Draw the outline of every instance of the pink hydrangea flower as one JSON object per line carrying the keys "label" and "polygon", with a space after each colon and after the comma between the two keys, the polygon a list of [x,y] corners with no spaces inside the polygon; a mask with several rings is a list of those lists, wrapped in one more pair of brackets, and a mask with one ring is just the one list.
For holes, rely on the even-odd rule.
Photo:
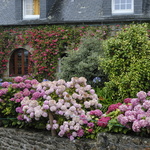
{"label": "pink hydrangea flower", "polygon": [[92,122],[91,122],[86,125],[89,127],[94,127],[94,123]]}
{"label": "pink hydrangea flower", "polygon": [[24,120],[23,116],[22,115],[18,115],[17,118],[19,120]]}
{"label": "pink hydrangea flower", "polygon": [[146,120],[145,119],[141,119],[140,121],[139,119],[139,123],[141,128],[145,128],[148,124]]}
{"label": "pink hydrangea flower", "polygon": [[12,88],[18,88],[18,84],[14,83],[10,86],[12,86]]}
{"label": "pink hydrangea flower", "polygon": [[77,136],[80,137],[82,137],[84,134],[84,130],[83,129],[79,129],[77,132]]}
{"label": "pink hydrangea flower", "polygon": [[117,118],[118,120],[122,125],[126,126],[126,125],[128,122],[128,118],[125,116],[121,114],[121,116],[120,114]]}
{"label": "pink hydrangea flower", "polygon": [[16,110],[16,112],[20,113],[24,113],[23,112],[21,107],[17,107]]}
{"label": "pink hydrangea flower", "polygon": [[43,104],[43,109],[48,110],[49,109],[49,105]]}
{"label": "pink hydrangea flower", "polygon": [[30,114],[30,118],[33,118],[34,116],[34,112],[31,112]]}
{"label": "pink hydrangea flower", "polygon": [[46,118],[47,116],[48,118],[48,116],[47,112],[43,112],[42,115],[42,116]]}
{"label": "pink hydrangea flower", "polygon": [[35,100],[39,98],[40,96],[41,98],[41,93],[39,92],[34,92],[36,93],[33,93],[32,97],[34,98],[32,99],[36,99]]}
{"label": "pink hydrangea flower", "polygon": [[128,110],[128,106],[123,104],[119,106],[119,109],[123,112],[127,111]]}
{"label": "pink hydrangea flower", "polygon": [[14,81],[17,82],[23,82],[24,78],[20,76],[18,76],[14,78]]}
{"label": "pink hydrangea flower", "polygon": [[140,132],[140,124],[138,120],[135,120],[132,125],[132,128],[134,132]]}
{"label": "pink hydrangea flower", "polygon": [[72,132],[72,136],[75,137],[77,137],[77,132]]}
{"label": "pink hydrangea flower", "polygon": [[54,123],[52,128],[56,130],[57,128],[58,130],[59,125],[55,123],[55,125]]}
{"label": "pink hydrangea flower", "polygon": [[137,97],[141,100],[145,99],[147,96],[146,92],[142,91],[141,91],[137,93]]}
{"label": "pink hydrangea flower", "polygon": [[126,98],[125,100],[124,98],[124,103],[129,104],[127,103],[131,103],[131,98]]}
{"label": "pink hydrangea flower", "polygon": [[66,105],[62,105],[61,108],[62,111],[66,111],[67,109]]}
{"label": "pink hydrangea flower", "polygon": [[90,108],[90,102],[86,101],[84,102],[85,108]]}
{"label": "pink hydrangea flower", "polygon": [[143,114],[137,114],[137,120],[139,120],[143,118],[146,118],[146,116],[143,112]]}
{"label": "pink hydrangea flower", "polygon": [[91,94],[95,94],[95,90],[93,89],[91,89],[90,92]]}
{"label": "pink hydrangea flower", "polygon": [[99,119],[97,123],[97,125],[102,127],[106,127],[108,123],[111,118],[112,117],[103,117]]}
{"label": "pink hydrangea flower", "polygon": [[143,106],[145,109],[149,109],[150,107],[150,100],[146,100],[143,104]]}
{"label": "pink hydrangea flower", "polygon": [[125,116],[129,116],[132,115],[136,116],[137,114],[137,112],[132,110],[133,111],[129,110],[125,112]]}
{"label": "pink hydrangea flower", "polygon": [[31,80],[25,80],[24,83],[25,83],[28,84],[26,83],[30,84],[31,82]]}
{"label": "pink hydrangea flower", "polygon": [[62,129],[58,134],[60,137],[63,137],[65,133]]}
{"label": "pink hydrangea flower", "polygon": [[134,107],[135,106],[139,104],[139,99],[135,98],[131,99],[131,103]]}
{"label": "pink hydrangea flower", "polygon": [[44,103],[45,105],[49,105],[49,101],[47,100],[45,100]]}
{"label": "pink hydrangea flower", "polygon": [[20,98],[24,95],[20,92],[14,94],[14,98]]}
{"label": "pink hydrangea flower", "polygon": [[51,129],[51,125],[49,124],[47,124],[46,127],[47,130],[50,130]]}
{"label": "pink hydrangea flower", "polygon": [[26,87],[23,91],[23,95],[25,96],[29,96],[31,93]]}
{"label": "pink hydrangea flower", "polygon": [[87,132],[92,133],[93,131],[93,129],[91,128],[87,130],[89,131]]}
{"label": "pink hydrangea flower", "polygon": [[74,137],[72,135],[69,137],[70,141],[73,141],[74,139]]}
{"label": "pink hydrangea flower", "polygon": [[10,85],[9,82],[3,82],[1,86],[4,88],[6,88]]}
{"label": "pink hydrangea flower", "polygon": [[31,80],[31,84],[38,84],[39,83],[36,79],[32,79],[34,80]]}
{"label": "pink hydrangea flower", "polygon": [[50,109],[52,112],[56,111],[57,108],[55,106],[51,106]]}
{"label": "pink hydrangea flower", "polygon": [[136,119],[134,115],[129,115],[131,116],[127,116],[128,122],[132,122],[136,120]]}
{"label": "pink hydrangea flower", "polygon": [[119,108],[120,105],[122,105],[122,103],[116,103],[118,104],[113,104],[108,107],[108,111],[106,112],[107,114],[113,111],[114,111]]}
{"label": "pink hydrangea flower", "polygon": [[148,91],[147,96],[150,96],[150,91]]}
{"label": "pink hydrangea flower", "polygon": [[95,115],[99,117],[103,114],[101,110],[97,109],[95,110],[90,111],[90,115]]}
{"label": "pink hydrangea flower", "polygon": [[26,84],[22,82],[21,81],[18,85],[18,88],[25,88],[26,86]]}
{"label": "pink hydrangea flower", "polygon": [[2,96],[2,95],[7,93],[8,89],[6,88],[2,89],[0,89],[0,96]]}
{"label": "pink hydrangea flower", "polygon": [[76,111],[76,108],[73,106],[72,106],[68,109],[71,111]]}
{"label": "pink hydrangea flower", "polygon": [[28,83],[26,83],[26,88],[28,88],[28,89],[32,87],[32,85]]}

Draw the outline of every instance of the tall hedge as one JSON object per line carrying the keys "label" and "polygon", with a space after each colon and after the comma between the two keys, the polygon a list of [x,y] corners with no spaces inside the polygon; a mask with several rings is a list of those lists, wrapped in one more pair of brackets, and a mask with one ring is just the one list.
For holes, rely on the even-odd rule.
{"label": "tall hedge", "polygon": [[136,93],[142,90],[146,91],[150,90],[150,43],[147,30],[147,24],[132,24],[128,26],[126,26],[119,31],[115,37],[112,37],[107,40],[103,43],[103,46],[105,54],[105,59],[101,59],[102,63],[101,64],[103,67],[104,71],[108,74],[109,82],[106,82],[104,90],[107,91],[112,99],[120,98],[121,99],[128,97],[135,97]]}

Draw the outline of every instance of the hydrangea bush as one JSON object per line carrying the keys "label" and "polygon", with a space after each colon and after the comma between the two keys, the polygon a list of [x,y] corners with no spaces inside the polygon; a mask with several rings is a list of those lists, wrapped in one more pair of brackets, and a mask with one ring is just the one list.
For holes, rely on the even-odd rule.
{"label": "hydrangea bush", "polygon": [[21,106],[22,110],[20,112],[20,116],[22,113],[22,118],[29,122],[33,120],[40,120],[40,118],[44,117],[48,118],[48,123],[47,121],[46,128],[49,130],[55,130],[57,131],[59,136],[68,136],[71,140],[75,138],[75,137],[79,137],[83,136],[84,132],[82,128],[83,123],[84,125],[83,116],[85,116],[88,120],[92,120],[88,112],[89,110],[93,110],[102,107],[102,105],[98,103],[98,98],[94,91],[89,84],[88,86],[84,77],[76,78],[78,77],[73,77],[70,82],[65,82],[65,81],[61,79],[57,81],[47,81],[40,83],[35,86],[36,90],[36,92],[29,98],[30,97],[25,97],[21,102]]}
{"label": "hydrangea bush", "polygon": [[37,80],[34,79],[30,80],[26,78],[28,77],[20,77],[18,76],[11,81],[13,82],[6,82],[6,81],[1,84],[0,95],[0,112],[2,118],[6,118],[6,120],[2,120],[2,122],[3,126],[8,127],[16,126],[20,126],[20,127],[24,126],[24,122],[20,122],[20,121],[16,119],[18,115],[18,111],[19,109],[20,103],[23,99],[28,91],[28,93],[32,93],[35,91],[32,88],[33,85],[39,83]]}
{"label": "hydrangea bush", "polygon": [[150,133],[150,99],[149,101],[150,92],[147,93],[143,91],[137,92],[137,98],[126,98],[123,103],[111,104],[106,112],[102,112],[102,106],[99,102],[98,97],[91,85],[88,85],[86,78],[82,77],[74,77],[70,79],[72,80],[67,82],[61,79],[57,81],[44,81],[40,83],[34,79],[29,79],[22,77],[15,77],[12,82],[4,82],[1,84],[0,95],[0,117],[7,119],[0,122],[0,125],[7,127],[12,127],[29,128],[50,130],[52,135],[57,135],[61,137],[67,137],[71,140],[83,137],[92,139],[96,139],[98,132],[111,132],[122,133],[126,134],[130,132],[149,135]]}
{"label": "hydrangea bush", "polygon": [[149,101],[150,92],[147,93],[143,91],[141,91],[137,93],[137,98],[127,99],[126,98],[125,104],[120,105],[119,108],[122,113],[117,117],[118,121],[123,125],[129,129],[137,133],[148,134],[146,135],[150,134],[150,99]]}
{"label": "hydrangea bush", "polygon": [[8,116],[11,117],[17,117],[18,121],[17,123],[13,120],[11,123],[15,125],[18,123],[21,124],[21,128],[25,122],[29,124],[33,122],[38,121],[39,123],[43,122],[42,127],[45,123],[45,128],[52,131],[52,135],[58,133],[59,136],[67,136],[72,140],[77,137],[82,137],[84,134],[84,129],[81,127],[84,123],[83,119],[84,115],[89,122],[92,118],[89,112],[92,110],[98,113],[103,114],[99,109],[103,106],[98,102],[98,98],[91,86],[86,84],[87,80],[83,77],[78,78],[74,76],[69,83],[61,79],[57,81],[45,81],[41,83],[34,79],[33,80],[25,79],[21,77],[15,77],[13,83],[9,84],[6,82],[2,84],[3,88],[0,92],[1,92],[1,104],[0,110],[3,115],[2,117]]}

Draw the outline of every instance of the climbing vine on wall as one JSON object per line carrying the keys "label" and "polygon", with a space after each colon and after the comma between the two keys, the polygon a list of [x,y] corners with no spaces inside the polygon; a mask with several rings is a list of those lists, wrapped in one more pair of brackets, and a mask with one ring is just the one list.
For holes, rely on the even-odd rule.
{"label": "climbing vine on wall", "polygon": [[7,65],[10,54],[11,51],[25,46],[27,45],[34,49],[30,58],[34,65],[32,67],[32,71],[33,69],[32,75],[39,80],[46,78],[52,80],[54,79],[61,53],[62,53],[66,50],[66,46],[70,47],[70,50],[74,49],[75,51],[77,48],[77,46],[80,42],[80,38],[84,35],[88,33],[89,34],[90,32],[91,36],[94,36],[99,35],[100,38],[103,39],[107,37],[110,30],[108,26],[91,27],[91,26],[82,26],[77,27],[73,26],[43,26],[27,27],[29,26],[25,27],[1,28],[0,39],[0,74],[1,78],[3,74],[6,69],[7,69]]}
{"label": "climbing vine on wall", "polygon": [[58,59],[59,61],[61,55],[66,49],[66,47],[70,47],[66,50],[77,50],[78,48],[78,44],[80,43],[80,39],[85,35],[93,37],[94,36],[98,36],[100,40],[103,40],[110,36],[111,31],[115,29],[120,29],[120,25],[116,25],[90,26],[75,26],[57,25],[49,26],[44,25],[42,26],[22,26],[16,27],[18,26],[8,27],[0,27],[0,77],[2,77],[4,72],[7,68],[7,64],[10,56],[10,53],[14,50],[18,48],[22,48],[27,45],[31,47],[33,49],[32,54],[30,58],[33,65],[28,67],[32,68],[32,78],[33,76],[40,81],[44,78],[52,80],[55,79],[55,74],[57,70],[58,64]]}

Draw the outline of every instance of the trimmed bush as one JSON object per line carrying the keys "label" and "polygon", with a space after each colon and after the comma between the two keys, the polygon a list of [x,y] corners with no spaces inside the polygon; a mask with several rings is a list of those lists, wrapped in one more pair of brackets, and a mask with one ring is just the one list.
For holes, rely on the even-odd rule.
{"label": "trimmed bush", "polygon": [[[103,57],[103,52],[100,39],[95,37],[90,37],[88,38],[83,38],[80,45],[79,44],[79,49],[75,51],[70,51],[67,53],[67,57],[63,57],[61,61],[61,71],[62,72],[58,73],[58,77],[68,81],[72,78],[70,77],[78,77],[82,76],[86,78],[87,79],[87,83],[93,86],[94,88],[95,84],[97,81],[97,86],[103,86],[103,84],[106,79],[106,78],[102,69],[100,68],[99,67],[99,58],[98,60],[99,55],[102,55]],[[95,83],[93,83],[93,79],[96,77],[100,77],[96,80],[94,81]]]}
{"label": "trimmed bush", "polygon": [[116,36],[109,39],[104,42],[103,45],[105,53],[105,59],[101,59],[102,61],[101,65],[103,66],[104,71],[108,74],[109,82],[106,82],[105,86],[105,90],[109,92],[110,97],[115,100],[116,98],[121,99],[123,99],[127,97],[134,97],[134,96],[137,92],[142,90],[147,92],[149,88],[150,90],[150,75],[149,50],[150,44],[148,36],[147,28],[147,24],[134,24],[129,26],[125,26],[120,32],[118,32]]}

